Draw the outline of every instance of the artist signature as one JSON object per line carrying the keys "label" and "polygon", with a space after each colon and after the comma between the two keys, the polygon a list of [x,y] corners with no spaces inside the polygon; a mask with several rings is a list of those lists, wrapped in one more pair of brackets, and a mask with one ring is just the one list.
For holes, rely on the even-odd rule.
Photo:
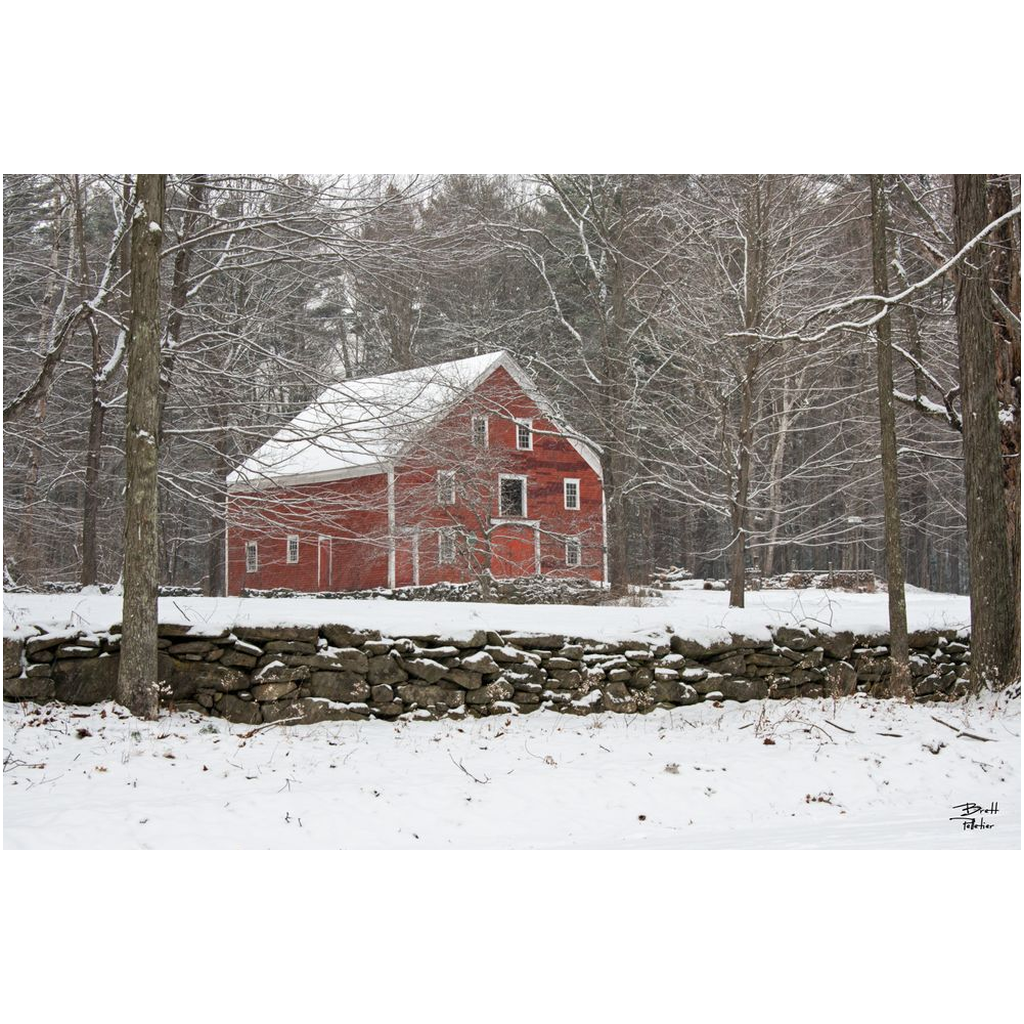
{"label": "artist signature", "polygon": [[968,802],[952,807],[960,813],[956,816],[948,819],[952,821],[962,822],[962,831],[980,829],[994,829],[994,824],[987,820],[985,816],[995,816],[998,812],[998,802],[993,802],[986,807],[973,802]]}

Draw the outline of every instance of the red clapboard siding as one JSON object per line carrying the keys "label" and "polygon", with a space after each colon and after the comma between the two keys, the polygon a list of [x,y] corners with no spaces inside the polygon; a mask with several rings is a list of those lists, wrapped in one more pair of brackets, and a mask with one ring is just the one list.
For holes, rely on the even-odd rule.
{"label": "red clapboard siding", "polygon": [[[394,469],[394,586],[470,580],[485,566],[498,578],[535,573],[603,579],[604,528],[601,478],[505,370],[500,366],[467,398],[420,434]],[[229,594],[243,589],[346,590],[388,586],[390,540],[387,472],[329,482],[230,494],[228,549]],[[526,515],[499,517],[499,476],[526,477]],[[455,472],[457,493],[454,505],[438,504],[437,472]],[[489,445],[483,450],[472,445],[472,416],[487,415]],[[442,531],[453,529],[460,534],[454,563],[440,560]],[[517,450],[515,419],[532,420],[532,450]],[[564,479],[579,480],[579,510],[564,509]],[[566,566],[566,536],[580,539],[581,565]],[[260,546],[257,572],[245,571],[245,543],[254,540]],[[287,564],[287,535],[299,535],[299,562]],[[476,539],[471,551],[462,536],[468,533]]]}

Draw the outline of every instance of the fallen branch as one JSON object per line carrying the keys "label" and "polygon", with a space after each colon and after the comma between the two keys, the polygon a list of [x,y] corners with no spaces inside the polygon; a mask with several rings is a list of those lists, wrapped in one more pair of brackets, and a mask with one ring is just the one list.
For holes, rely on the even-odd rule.
{"label": "fallen branch", "polygon": [[238,734],[238,738],[245,740],[251,738],[261,732],[279,726],[303,722],[303,716],[295,716],[270,723],[266,723],[244,733]]}
{"label": "fallen branch", "polygon": [[958,738],[961,737],[971,738],[979,741],[986,742],[992,741],[993,737],[986,737],[966,731],[939,718],[933,715],[931,718],[938,723],[956,732]]}
{"label": "fallen branch", "polygon": [[830,720],[826,720],[826,724],[845,732],[849,734],[854,734],[855,730],[851,729],[841,726],[834,722]]}
{"label": "fallen branch", "polygon": [[898,734],[889,732],[879,732],[878,735],[881,736],[896,738],[902,738],[902,734]]}
{"label": "fallen branch", "polygon": [[993,737],[986,737],[966,731],[960,731],[956,736],[970,738],[980,741],[987,742],[992,741]]}

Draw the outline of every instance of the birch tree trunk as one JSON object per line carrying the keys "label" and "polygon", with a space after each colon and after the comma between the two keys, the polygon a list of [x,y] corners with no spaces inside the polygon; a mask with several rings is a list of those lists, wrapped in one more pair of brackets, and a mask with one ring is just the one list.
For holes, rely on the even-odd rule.
{"label": "birch tree trunk", "polygon": [[118,701],[139,717],[154,719],[158,713],[157,587],[158,581],[158,445],[160,410],[160,308],[159,265],[164,215],[165,175],[138,175],[136,190],[137,203],[131,230],[131,285],[132,307],[129,336],[126,424],[126,491],[123,612],[118,695]]}
{"label": "birch tree trunk", "polygon": [[[887,312],[876,324],[877,344],[877,371],[884,510],[884,534],[890,632],[891,670],[890,691],[893,695],[910,698],[912,694],[908,646],[904,567],[898,485],[898,460],[893,389],[893,359],[891,337],[891,319]],[[873,285],[876,296],[888,296],[888,254],[886,234],[887,220],[883,176],[870,175]]]}
{"label": "birch tree trunk", "polygon": [[[1010,592],[1013,576],[1007,540],[999,412],[996,394],[996,364],[992,351],[992,302],[985,249],[979,248],[961,263],[957,277],[956,306],[963,432],[963,450],[970,573],[971,629],[971,688],[977,693],[983,688],[998,690],[1012,682],[1018,654],[1014,647],[1015,596]],[[986,205],[986,175],[954,175],[954,212],[956,245],[959,249],[981,232],[988,223]]]}

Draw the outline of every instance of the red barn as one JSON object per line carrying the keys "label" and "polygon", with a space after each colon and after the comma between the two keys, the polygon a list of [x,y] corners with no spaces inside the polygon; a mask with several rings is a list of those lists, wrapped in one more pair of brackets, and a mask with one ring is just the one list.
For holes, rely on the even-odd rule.
{"label": "red barn", "polygon": [[604,501],[599,449],[559,419],[524,371],[506,352],[498,352],[334,385],[228,477],[227,593],[283,587],[307,592],[407,586],[537,574],[584,577],[600,582],[606,578]]}

